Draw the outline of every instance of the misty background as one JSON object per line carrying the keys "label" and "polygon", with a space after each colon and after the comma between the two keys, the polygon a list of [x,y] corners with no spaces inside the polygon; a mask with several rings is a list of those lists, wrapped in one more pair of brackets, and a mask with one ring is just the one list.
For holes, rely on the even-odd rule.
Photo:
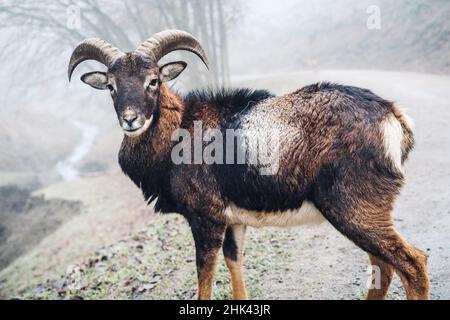
{"label": "misty background", "polygon": [[[450,2],[445,0],[410,0],[388,1],[325,0],[311,1],[286,0],[277,2],[266,0],[163,0],[131,1],[82,0],[44,1],[2,0],[0,4],[0,231],[0,296],[18,295],[32,286],[64,271],[67,266],[81,261],[98,248],[109,245],[140,228],[145,228],[152,217],[151,210],[144,206],[139,193],[120,172],[117,162],[117,154],[122,136],[109,93],[95,90],[83,84],[78,78],[85,72],[106,69],[100,63],[86,62],[77,69],[70,84],[67,78],[67,67],[72,50],[82,39],[98,36],[125,51],[131,51],[155,32],[173,28],[188,31],[200,40],[211,62],[211,71],[207,70],[193,54],[186,52],[170,53],[163,61],[181,59],[188,62],[188,69],[170,85],[181,93],[197,88],[209,86],[245,86],[270,90],[279,95],[317,81],[333,81],[368,87],[390,99],[405,103],[418,118],[434,115],[417,128],[442,125],[439,136],[424,131],[423,139],[433,139],[430,145],[447,152],[447,148],[442,147],[449,132],[443,121],[450,113],[448,101],[450,66]],[[431,161],[419,145],[418,168]],[[437,173],[448,188],[448,171]],[[419,109],[419,102],[426,101],[432,109]],[[421,194],[420,190],[413,189],[410,194]],[[436,166],[442,167],[444,160],[438,160]],[[441,256],[448,257],[448,250]],[[430,174],[423,172],[424,179]]]}

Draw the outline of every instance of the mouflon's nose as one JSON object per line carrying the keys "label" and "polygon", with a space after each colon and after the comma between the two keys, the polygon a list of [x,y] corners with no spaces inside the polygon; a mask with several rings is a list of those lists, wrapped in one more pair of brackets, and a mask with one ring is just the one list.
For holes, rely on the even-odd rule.
{"label": "mouflon's nose", "polygon": [[134,110],[128,109],[123,113],[122,118],[128,125],[131,125],[137,118],[137,114]]}

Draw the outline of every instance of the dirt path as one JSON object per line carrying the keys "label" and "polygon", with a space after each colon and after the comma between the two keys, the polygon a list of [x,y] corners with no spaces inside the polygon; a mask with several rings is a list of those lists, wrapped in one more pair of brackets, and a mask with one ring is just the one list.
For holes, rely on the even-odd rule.
{"label": "dirt path", "polygon": [[[450,77],[416,74],[367,71],[326,71],[322,72],[309,72],[260,78],[258,77],[238,80],[240,84],[264,86],[264,82],[277,84],[273,88],[277,93],[291,91],[297,83],[325,80],[366,87],[385,98],[396,102],[401,106],[407,109],[407,113],[413,118],[415,124],[416,146],[407,165],[407,184],[401,195],[394,212],[395,225],[408,240],[429,254],[429,269],[431,281],[431,294],[433,299],[450,299],[450,293],[450,112]],[[281,283],[272,280],[276,273],[265,275],[265,287],[260,298],[287,299],[353,299],[362,297],[366,291],[367,271],[368,260],[367,255],[342,236],[328,224],[307,228],[301,227],[291,231],[299,234],[296,240],[299,249],[294,251],[289,267],[290,272],[285,272]],[[404,292],[397,277],[390,291],[390,298],[404,298]]]}
{"label": "dirt path", "polygon": [[98,133],[98,129],[92,125],[78,121],[73,121],[72,119],[71,124],[79,130],[81,134],[81,139],[77,146],[73,149],[71,153],[67,158],[63,160],[58,162],[56,166],[56,170],[61,177],[65,181],[70,181],[75,179],[79,177],[79,171],[77,168],[77,166],[82,159],[89,153],[95,141],[96,137]]}

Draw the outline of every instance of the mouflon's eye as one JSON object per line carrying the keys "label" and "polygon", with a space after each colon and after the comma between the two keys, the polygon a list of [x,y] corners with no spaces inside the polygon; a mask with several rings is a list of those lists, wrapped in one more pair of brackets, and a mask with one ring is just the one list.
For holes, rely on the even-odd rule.
{"label": "mouflon's eye", "polygon": [[147,89],[150,88],[155,88],[157,86],[158,82],[157,78],[153,78],[155,79],[152,79],[149,83],[147,87]]}
{"label": "mouflon's eye", "polygon": [[110,91],[110,92],[114,92],[114,87],[110,84],[108,84],[107,87]]}

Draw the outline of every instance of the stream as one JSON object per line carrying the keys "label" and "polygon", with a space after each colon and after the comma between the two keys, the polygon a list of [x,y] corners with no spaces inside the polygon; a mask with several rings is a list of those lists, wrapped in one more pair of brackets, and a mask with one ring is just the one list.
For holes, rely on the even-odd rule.
{"label": "stream", "polygon": [[81,132],[81,140],[75,147],[71,153],[68,157],[62,160],[57,163],[55,168],[57,172],[61,177],[64,181],[70,181],[76,179],[80,176],[80,172],[77,166],[80,161],[86,156],[93,146],[96,137],[98,133],[98,129],[94,126],[83,122],[73,120],[71,123],[74,126]]}

